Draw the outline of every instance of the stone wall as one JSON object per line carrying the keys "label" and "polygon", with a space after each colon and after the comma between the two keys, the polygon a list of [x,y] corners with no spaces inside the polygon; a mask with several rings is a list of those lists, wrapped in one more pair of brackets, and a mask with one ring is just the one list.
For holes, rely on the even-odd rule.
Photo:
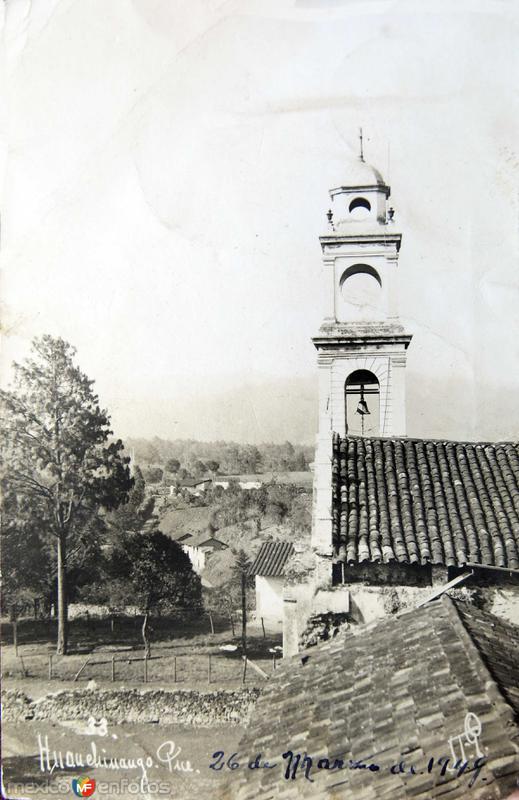
{"label": "stone wall", "polygon": [[97,719],[105,718],[108,723],[117,724],[129,722],[157,723],[161,724],[172,723],[208,727],[221,724],[242,724],[247,723],[253,707],[261,692],[256,688],[242,688],[244,689],[215,691],[181,690],[176,691],[124,689],[62,691],[46,695],[34,701],[22,692],[15,690],[2,690],[2,720],[21,721],[25,719],[61,721],[74,720],[86,720],[90,717]]}

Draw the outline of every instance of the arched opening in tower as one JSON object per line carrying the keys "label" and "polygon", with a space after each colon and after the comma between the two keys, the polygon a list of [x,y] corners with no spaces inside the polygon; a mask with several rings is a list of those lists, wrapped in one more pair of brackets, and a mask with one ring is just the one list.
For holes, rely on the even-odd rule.
{"label": "arched opening in tower", "polygon": [[375,268],[367,264],[355,264],[345,269],[339,281],[340,293],[338,298],[339,312],[346,321],[362,321],[382,319],[385,317],[381,277]]}
{"label": "arched opening in tower", "polygon": [[380,388],[378,379],[373,373],[367,370],[357,370],[349,375],[345,384],[345,400],[346,434],[350,436],[380,436]]}

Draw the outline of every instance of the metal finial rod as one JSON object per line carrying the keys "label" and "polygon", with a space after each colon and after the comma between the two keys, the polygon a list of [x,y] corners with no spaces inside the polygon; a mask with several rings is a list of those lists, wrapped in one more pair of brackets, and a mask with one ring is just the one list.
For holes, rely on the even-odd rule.
{"label": "metal finial rod", "polygon": [[358,130],[360,131],[359,135],[360,145],[360,160],[364,162],[363,143],[363,132],[362,127]]}

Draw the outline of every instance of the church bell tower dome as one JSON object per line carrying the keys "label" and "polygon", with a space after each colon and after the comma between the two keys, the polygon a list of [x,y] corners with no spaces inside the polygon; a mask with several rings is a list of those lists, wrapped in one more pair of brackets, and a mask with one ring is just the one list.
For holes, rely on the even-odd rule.
{"label": "church bell tower dome", "polygon": [[334,223],[335,230],[351,223],[362,223],[375,226],[387,224],[387,200],[390,195],[390,188],[385,182],[381,174],[377,169],[365,162],[362,155],[353,160],[347,168],[344,183],[330,190],[332,205],[330,212]]}
{"label": "church bell tower dome", "polygon": [[374,167],[366,162],[363,157],[359,156],[348,165],[345,175],[345,184],[350,187],[362,187],[385,186],[385,182],[380,172]]}

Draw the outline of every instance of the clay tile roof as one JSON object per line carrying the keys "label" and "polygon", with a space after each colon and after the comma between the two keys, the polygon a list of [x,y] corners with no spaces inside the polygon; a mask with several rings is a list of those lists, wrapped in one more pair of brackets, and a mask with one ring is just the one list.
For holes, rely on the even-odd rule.
{"label": "clay tile roof", "polygon": [[480,655],[508,703],[514,710],[516,718],[519,722],[519,626],[510,624],[495,616],[476,609],[473,605],[459,602],[456,606],[461,619]]}
{"label": "clay tile roof", "polygon": [[[277,766],[271,769],[239,770],[232,774],[232,797],[238,800],[298,800],[302,798],[354,800],[435,800],[440,797],[452,800],[490,800],[509,797],[515,786],[519,768],[519,735],[517,693],[519,682],[519,629],[473,607],[444,598],[407,613],[371,624],[355,635],[348,632],[282,662],[268,682],[253,711],[238,752],[251,760],[258,754]],[[452,757],[449,739],[463,733],[468,713],[472,730],[481,725],[478,747],[487,758],[476,781],[468,786],[475,773],[441,772],[438,758]],[[315,766],[320,758],[342,759],[346,766],[341,770],[312,769],[310,783],[299,770],[294,780],[283,777],[287,762],[281,755],[289,750],[311,756]],[[464,740],[464,751],[472,769],[478,751],[473,741]],[[378,765],[380,770],[350,769],[350,759]],[[391,766],[404,760],[407,766],[406,774],[391,774]],[[459,740],[451,740],[457,757],[461,757]],[[429,758],[436,759],[429,773]],[[413,764],[416,774],[408,772]]]}
{"label": "clay tile roof", "polygon": [[198,479],[194,478],[180,480],[179,485],[182,487],[190,488],[194,488],[203,484],[208,483],[212,483],[212,479],[208,478],[202,478]]}
{"label": "clay tile roof", "polygon": [[470,563],[514,569],[519,569],[519,445],[512,443],[476,443],[388,438],[341,438],[335,434],[333,448],[333,540],[335,556],[341,561],[352,562],[373,561],[461,566]]}
{"label": "clay tile roof", "polygon": [[201,531],[194,534],[181,543],[193,547],[210,546],[214,544],[221,546],[226,549],[228,545],[218,539],[209,532],[205,531]]}
{"label": "clay tile roof", "polygon": [[251,566],[249,571],[251,575],[258,575],[266,577],[274,577],[282,575],[284,566],[294,552],[293,544],[289,542],[264,542]]}

